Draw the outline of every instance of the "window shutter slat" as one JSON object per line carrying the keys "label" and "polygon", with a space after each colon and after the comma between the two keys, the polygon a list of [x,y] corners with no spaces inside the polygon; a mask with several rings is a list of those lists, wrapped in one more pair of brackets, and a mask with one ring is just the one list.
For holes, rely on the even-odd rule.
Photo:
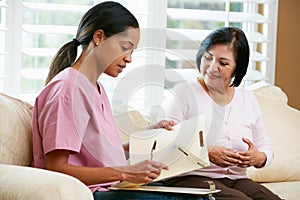
{"label": "window shutter slat", "polygon": [[42,57],[43,56],[51,57],[59,50],[56,48],[22,48],[22,52],[27,55],[30,56],[38,56]]}
{"label": "window shutter slat", "polygon": [[21,71],[21,75],[26,78],[28,79],[35,80],[40,80],[44,81],[45,80],[44,77],[46,77],[48,73],[48,69],[22,69]]}
{"label": "window shutter slat", "polygon": [[[195,49],[168,49],[167,53],[166,51],[166,56],[169,60],[174,61],[195,61],[197,52],[199,50]],[[252,51],[250,55],[250,60],[253,61],[257,62],[266,61],[268,60],[264,55],[258,52],[254,51]]]}
{"label": "window shutter slat", "polygon": [[258,43],[266,43],[271,41],[264,35],[258,32],[245,32],[246,35],[249,42]]}
{"label": "window shutter slat", "polygon": [[207,30],[191,29],[187,29],[177,28],[179,29],[173,28],[167,28],[167,32],[166,32],[168,39],[176,41],[183,41],[187,40],[200,41],[204,39],[211,31],[212,30]]}
{"label": "window shutter slat", "polygon": [[[201,41],[212,31],[210,30],[189,29],[184,29],[168,28],[166,33],[168,38],[168,39],[176,41],[181,41],[190,40],[197,41]],[[250,42],[257,43],[261,43],[265,42],[265,43],[269,42],[269,39],[267,37],[260,33],[256,32],[245,32],[246,35],[249,41]]]}
{"label": "window shutter slat", "polygon": [[227,3],[225,2],[234,3],[249,3],[264,4],[271,4],[276,3],[276,0],[202,0],[202,2],[210,3],[214,3],[218,2],[219,4],[220,2]]}
{"label": "window shutter slat", "polygon": [[27,32],[29,33],[42,34],[59,34],[74,35],[74,32],[75,34],[77,30],[77,26],[72,26],[54,25],[36,25],[24,24],[26,25],[22,25],[22,29]]}
{"label": "window shutter slat", "polygon": [[269,59],[267,57],[260,53],[255,51],[252,51],[250,55],[250,60],[257,62],[268,61]]}
{"label": "window shutter slat", "polygon": [[266,23],[271,21],[267,19],[264,16],[257,13],[232,12],[227,13],[226,11],[219,11],[203,10],[185,9],[181,9],[169,8],[167,14],[168,12],[169,17],[176,20],[190,20],[211,21],[218,21],[239,22],[245,22],[262,23]]}
{"label": "window shutter slat", "polygon": [[195,61],[197,50],[198,49],[168,49],[168,51],[166,53],[166,57],[172,61]]}
{"label": "window shutter slat", "polygon": [[[276,0],[228,0],[233,3],[235,2],[236,3],[250,3],[265,4],[271,4],[276,2]],[[222,0],[225,1],[227,0]]]}
{"label": "window shutter slat", "polygon": [[71,4],[63,4],[45,3],[39,3],[23,2],[23,6],[28,9],[39,10],[45,10],[62,11],[69,11],[80,12],[84,12],[90,8],[90,6],[79,5]]}

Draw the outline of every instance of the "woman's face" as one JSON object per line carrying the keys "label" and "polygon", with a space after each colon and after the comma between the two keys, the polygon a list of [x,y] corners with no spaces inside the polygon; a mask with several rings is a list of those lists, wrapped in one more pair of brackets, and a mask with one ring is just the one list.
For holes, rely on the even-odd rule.
{"label": "woman's face", "polygon": [[236,63],[233,50],[230,45],[218,44],[213,46],[207,51],[202,55],[200,70],[201,68],[201,73],[208,88],[218,88],[222,87],[224,88],[229,87],[230,84],[236,68]]}
{"label": "woman's face", "polygon": [[99,45],[102,49],[100,57],[100,61],[99,65],[103,67],[104,67],[104,72],[108,75],[113,77],[117,77],[123,70],[126,66],[126,64],[131,62],[132,60],[132,53],[135,48],[136,50],[140,37],[140,32],[138,28],[131,28],[119,34],[110,37],[106,39]]}

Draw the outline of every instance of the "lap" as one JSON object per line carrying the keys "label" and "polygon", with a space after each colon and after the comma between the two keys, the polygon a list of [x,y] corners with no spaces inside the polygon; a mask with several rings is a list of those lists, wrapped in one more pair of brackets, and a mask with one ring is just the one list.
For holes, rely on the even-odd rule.
{"label": "lap", "polygon": [[269,189],[262,185],[253,181],[254,180],[248,179],[242,179],[238,181],[237,181],[234,187],[236,189],[246,194],[253,199],[262,199],[275,200],[279,200],[282,198],[280,198],[269,190]]}
{"label": "lap", "polygon": [[217,199],[223,199],[234,200],[234,199],[238,200],[242,200],[242,199],[246,200],[250,200],[252,199],[246,196],[246,195],[239,191],[234,189],[232,189],[223,184],[221,181],[213,179],[208,177],[198,176],[186,176],[182,177],[178,177],[170,179],[166,181],[164,181],[164,185],[169,186],[181,187],[185,187],[202,188],[209,189],[209,184],[204,181],[212,181],[216,184],[216,188],[221,190],[221,192],[217,193],[216,192],[213,196]]}
{"label": "lap", "polygon": [[214,197],[219,200],[219,199],[223,200],[230,199],[230,200],[237,199],[251,200],[252,199],[270,199],[279,200],[280,198],[269,190],[263,186],[247,178],[243,179],[233,180],[226,178],[219,179],[215,179],[207,177],[193,175],[189,175],[191,176],[177,177],[168,180],[163,183],[167,186],[184,187],[205,188],[209,188],[209,184],[204,181],[213,181],[215,184],[217,189],[221,189],[221,192],[214,194]]}

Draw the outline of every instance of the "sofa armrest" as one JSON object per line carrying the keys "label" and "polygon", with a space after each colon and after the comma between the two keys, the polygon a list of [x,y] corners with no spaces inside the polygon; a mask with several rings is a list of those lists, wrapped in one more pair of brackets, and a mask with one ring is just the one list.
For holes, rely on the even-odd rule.
{"label": "sofa armrest", "polygon": [[78,200],[93,200],[93,196],[91,190],[85,185],[77,179],[73,177],[64,174],[40,169],[29,167],[10,165],[6,165],[0,164],[0,195],[1,199],[12,200],[18,199],[27,200],[63,200],[67,199]]}

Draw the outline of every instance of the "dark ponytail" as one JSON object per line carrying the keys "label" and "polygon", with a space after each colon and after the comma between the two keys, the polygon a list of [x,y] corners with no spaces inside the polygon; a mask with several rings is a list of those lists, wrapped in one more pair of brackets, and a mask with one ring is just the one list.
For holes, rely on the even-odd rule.
{"label": "dark ponytail", "polygon": [[54,57],[52,61],[50,66],[50,70],[48,74],[48,76],[45,83],[48,84],[53,77],[64,69],[72,65],[74,62],[77,56],[77,52],[78,42],[77,44],[74,40],[72,41],[67,43],[63,46],[62,46]]}
{"label": "dark ponytail", "polygon": [[50,66],[50,70],[48,76],[46,80],[46,85],[51,81],[53,77],[66,68],[71,66],[74,63],[77,56],[77,48],[80,44],[84,48],[88,45],[93,38],[94,32],[100,29],[103,30],[106,37],[109,37],[124,31],[130,27],[135,28],[140,28],[137,20],[132,13],[123,6],[117,2],[107,1],[96,5],[86,12],[83,16],[79,24],[77,32],[76,37],[73,41],[69,42],[62,46],[54,57]]}

